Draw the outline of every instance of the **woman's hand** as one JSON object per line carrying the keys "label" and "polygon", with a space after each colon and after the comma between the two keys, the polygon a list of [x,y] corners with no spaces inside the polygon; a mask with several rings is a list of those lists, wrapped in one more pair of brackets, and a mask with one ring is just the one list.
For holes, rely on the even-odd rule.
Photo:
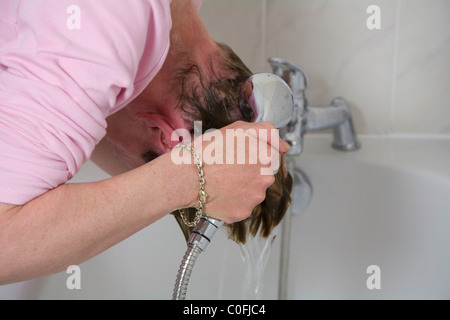
{"label": "woman's hand", "polygon": [[[230,125],[208,133],[196,138],[191,145],[202,158],[205,183],[205,190],[208,196],[203,210],[206,215],[219,219],[227,223],[231,223],[243,220],[249,216],[254,208],[265,199],[266,190],[274,181],[274,175],[279,167],[280,153],[285,154],[289,148],[288,144],[281,140],[278,134],[278,130],[270,122],[250,123],[239,121]],[[197,195],[199,188],[199,183],[193,192],[188,192],[194,196],[189,206],[198,206]]]}

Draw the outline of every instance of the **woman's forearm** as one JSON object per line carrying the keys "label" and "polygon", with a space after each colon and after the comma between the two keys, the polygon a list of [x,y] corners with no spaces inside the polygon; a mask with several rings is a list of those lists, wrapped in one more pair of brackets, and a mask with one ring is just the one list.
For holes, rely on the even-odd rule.
{"label": "woman's forearm", "polygon": [[189,206],[195,204],[197,176],[194,168],[187,169],[185,165],[174,165],[170,159],[170,155],[166,154],[143,166],[117,176],[98,182],[62,185],[22,206],[0,205],[0,284],[19,281],[63,271],[71,264],[78,264],[96,255],[159,219],[168,213],[178,208]]}

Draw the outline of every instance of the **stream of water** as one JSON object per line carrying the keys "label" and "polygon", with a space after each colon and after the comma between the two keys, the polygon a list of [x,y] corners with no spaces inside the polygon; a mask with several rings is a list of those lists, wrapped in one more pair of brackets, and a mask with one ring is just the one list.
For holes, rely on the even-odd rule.
{"label": "stream of water", "polygon": [[244,266],[244,278],[242,290],[242,299],[257,300],[262,298],[264,283],[264,272],[270,257],[274,241],[278,232],[278,228],[277,226],[267,238],[263,238],[259,236],[248,238],[246,244],[240,246],[240,251]]}

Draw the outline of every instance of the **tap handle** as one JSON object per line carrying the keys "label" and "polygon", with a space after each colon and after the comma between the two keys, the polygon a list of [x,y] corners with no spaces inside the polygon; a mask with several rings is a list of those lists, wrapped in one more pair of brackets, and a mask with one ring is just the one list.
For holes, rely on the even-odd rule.
{"label": "tap handle", "polygon": [[287,82],[293,91],[295,98],[303,98],[304,92],[309,86],[310,80],[307,72],[302,68],[285,59],[275,57],[267,59],[272,68],[274,74],[280,77]]}

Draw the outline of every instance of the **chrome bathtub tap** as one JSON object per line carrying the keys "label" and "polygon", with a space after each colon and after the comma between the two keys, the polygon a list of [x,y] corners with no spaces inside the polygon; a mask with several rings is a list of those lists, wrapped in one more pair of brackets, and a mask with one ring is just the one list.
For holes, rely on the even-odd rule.
{"label": "chrome bathtub tap", "polygon": [[332,147],[339,150],[348,151],[360,149],[360,145],[355,132],[348,102],[342,98],[336,98],[332,100],[331,105],[322,107],[310,106],[306,96],[306,90],[309,85],[309,78],[307,72],[300,67],[287,60],[279,58],[270,58],[269,62],[272,68],[274,74],[286,81],[293,91],[295,104],[294,115],[289,125],[282,129],[280,135],[292,145],[289,154],[300,154],[303,150],[303,137],[307,132],[329,129],[333,129],[333,140]]}

